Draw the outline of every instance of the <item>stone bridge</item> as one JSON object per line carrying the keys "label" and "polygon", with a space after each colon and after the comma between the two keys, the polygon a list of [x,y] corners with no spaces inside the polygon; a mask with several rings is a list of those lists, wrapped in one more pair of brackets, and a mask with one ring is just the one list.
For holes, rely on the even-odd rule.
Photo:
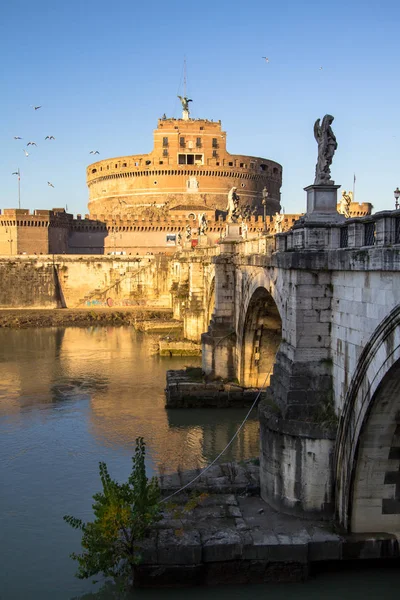
{"label": "stone bridge", "polygon": [[368,217],[346,220],[303,217],[289,232],[247,241],[228,235],[218,247],[184,251],[171,263],[175,316],[184,318],[186,338],[203,340],[203,368],[209,377],[237,380],[245,387],[269,387],[259,407],[261,447],[260,455],[262,495],[274,508],[295,514],[335,518],[347,531],[400,533],[400,211],[384,211]]}

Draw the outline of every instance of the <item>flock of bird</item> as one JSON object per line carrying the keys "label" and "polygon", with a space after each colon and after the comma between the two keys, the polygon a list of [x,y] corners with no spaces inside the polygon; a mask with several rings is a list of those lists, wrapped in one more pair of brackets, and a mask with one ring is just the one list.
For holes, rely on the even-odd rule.
{"label": "flock of bird", "polygon": [[[26,147],[30,146],[35,147],[39,146],[38,145],[35,141],[31,141],[27,142]],[[46,141],[51,141],[56,139],[55,136],[51,135],[47,135],[44,139]],[[41,104],[37,106],[33,105],[29,105],[36,111],[42,108]],[[100,154],[98,150],[93,150],[89,152],[89,153],[93,155]],[[29,152],[24,148],[23,147],[23,151],[26,157],[30,156],[30,152]],[[14,136],[14,140],[22,140],[24,139],[20,136]],[[48,186],[53,188],[55,187],[52,183],[48,181]],[[13,175],[15,174],[19,176],[20,176],[19,169],[18,171],[13,173]]]}

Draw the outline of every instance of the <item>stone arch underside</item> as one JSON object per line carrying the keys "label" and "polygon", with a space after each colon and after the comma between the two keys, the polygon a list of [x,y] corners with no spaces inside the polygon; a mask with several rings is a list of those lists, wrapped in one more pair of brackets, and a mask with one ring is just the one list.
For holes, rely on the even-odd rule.
{"label": "stone arch underside", "polygon": [[340,420],[336,448],[336,510],[338,519],[347,529],[356,532],[377,532],[400,533],[400,349],[400,305],[393,309],[377,328],[362,352],[346,396],[343,412]]}
{"label": "stone arch underside", "polygon": [[350,514],[351,532],[377,532],[400,533],[400,359],[385,376],[374,396],[370,409],[361,431],[356,458],[351,497]]}
{"label": "stone arch underside", "polygon": [[258,287],[251,296],[244,319],[243,330],[241,334],[240,360],[239,382],[245,387],[256,387],[267,386],[271,375],[276,353],[282,338],[282,324],[278,309],[273,298],[265,287]]}

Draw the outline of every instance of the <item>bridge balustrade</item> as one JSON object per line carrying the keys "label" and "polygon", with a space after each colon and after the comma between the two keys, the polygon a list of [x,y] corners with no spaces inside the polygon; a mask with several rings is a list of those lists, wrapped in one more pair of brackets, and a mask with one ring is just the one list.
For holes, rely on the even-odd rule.
{"label": "bridge balustrade", "polygon": [[277,252],[307,249],[314,250],[346,248],[350,249],[368,247],[385,247],[400,243],[400,210],[395,211],[383,211],[364,217],[346,219],[345,223],[332,224],[316,223],[303,223],[298,223],[296,227],[286,232],[275,235]]}

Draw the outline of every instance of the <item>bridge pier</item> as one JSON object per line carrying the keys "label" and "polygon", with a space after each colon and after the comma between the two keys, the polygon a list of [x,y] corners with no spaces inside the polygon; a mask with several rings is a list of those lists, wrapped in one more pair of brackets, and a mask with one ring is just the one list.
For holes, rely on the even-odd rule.
{"label": "bridge pier", "polygon": [[215,272],[215,306],[207,332],[201,335],[202,351],[202,369],[211,378],[220,377],[231,381],[236,378],[236,346],[234,286],[235,278],[235,266],[232,260],[234,249],[234,243],[224,241],[221,245],[221,255],[214,258]]}

